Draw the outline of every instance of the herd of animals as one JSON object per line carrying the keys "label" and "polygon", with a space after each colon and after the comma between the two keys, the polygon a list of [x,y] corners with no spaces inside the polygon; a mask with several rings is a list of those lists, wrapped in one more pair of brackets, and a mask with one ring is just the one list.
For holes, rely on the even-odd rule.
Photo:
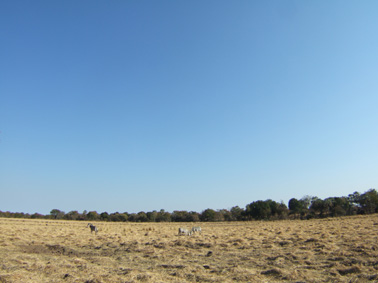
{"label": "herd of animals", "polygon": [[201,227],[192,227],[192,229],[180,228],[178,230],[178,235],[183,235],[190,236],[198,231],[201,235],[202,233]]}
{"label": "herd of animals", "polygon": [[[178,230],[178,235],[183,236],[181,235],[190,236],[193,234],[198,232],[198,233],[202,234],[202,230],[201,227],[197,226],[198,227],[192,227],[191,229],[181,228],[181,226]],[[92,234],[94,231],[96,235],[98,232],[98,228],[90,223],[88,223],[87,228],[89,227],[91,231]]]}

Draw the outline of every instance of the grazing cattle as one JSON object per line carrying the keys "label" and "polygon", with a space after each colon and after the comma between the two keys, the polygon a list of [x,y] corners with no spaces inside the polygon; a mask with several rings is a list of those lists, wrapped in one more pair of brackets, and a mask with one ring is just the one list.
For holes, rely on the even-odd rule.
{"label": "grazing cattle", "polygon": [[201,227],[192,227],[191,232],[194,233],[199,232],[201,235],[202,233]]}
{"label": "grazing cattle", "polygon": [[88,223],[87,228],[90,227],[91,233],[94,232],[95,232],[96,235],[98,231],[98,230],[96,226],[95,226],[90,223]]}
{"label": "grazing cattle", "polygon": [[192,231],[190,231],[187,229],[183,228],[179,228],[178,230],[178,234],[180,235],[184,235],[189,236],[192,234]]}

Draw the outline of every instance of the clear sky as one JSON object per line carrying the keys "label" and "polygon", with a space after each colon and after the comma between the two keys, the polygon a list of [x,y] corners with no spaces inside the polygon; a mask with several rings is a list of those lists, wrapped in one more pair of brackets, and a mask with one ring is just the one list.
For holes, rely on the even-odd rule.
{"label": "clear sky", "polygon": [[228,209],[237,205],[243,208],[253,201],[271,199],[279,202],[308,195],[322,198],[347,195],[355,191],[364,192],[378,185],[378,1],[131,1],[4,1],[0,2],[0,210],[5,211],[48,214],[54,208],[65,211],[132,212],[159,210],[183,210],[200,212],[205,209]]}

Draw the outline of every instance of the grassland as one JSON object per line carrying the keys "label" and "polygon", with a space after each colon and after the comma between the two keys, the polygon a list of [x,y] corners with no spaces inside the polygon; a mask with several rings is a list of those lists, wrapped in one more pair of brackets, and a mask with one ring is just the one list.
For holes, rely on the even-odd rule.
{"label": "grassland", "polygon": [[0,218],[0,282],[282,282],[378,282],[378,215],[302,221],[208,223],[200,223],[204,233],[191,236],[177,236],[178,227],[191,227],[191,223],[95,223],[99,228],[98,235],[92,234],[84,222],[12,219]]}

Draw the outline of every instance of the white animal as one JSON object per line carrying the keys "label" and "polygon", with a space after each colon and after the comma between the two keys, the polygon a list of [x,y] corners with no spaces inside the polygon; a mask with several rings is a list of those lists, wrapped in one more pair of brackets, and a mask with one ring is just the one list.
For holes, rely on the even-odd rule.
{"label": "white animal", "polygon": [[179,235],[183,235],[190,236],[192,233],[192,231],[184,228],[180,228],[178,229],[178,233]]}
{"label": "white animal", "polygon": [[91,233],[94,232],[95,232],[96,235],[98,231],[98,228],[90,223],[88,223],[87,228],[90,227]]}
{"label": "white animal", "polygon": [[192,227],[191,231],[192,233],[199,232],[201,234],[202,234],[202,230],[201,227]]}

